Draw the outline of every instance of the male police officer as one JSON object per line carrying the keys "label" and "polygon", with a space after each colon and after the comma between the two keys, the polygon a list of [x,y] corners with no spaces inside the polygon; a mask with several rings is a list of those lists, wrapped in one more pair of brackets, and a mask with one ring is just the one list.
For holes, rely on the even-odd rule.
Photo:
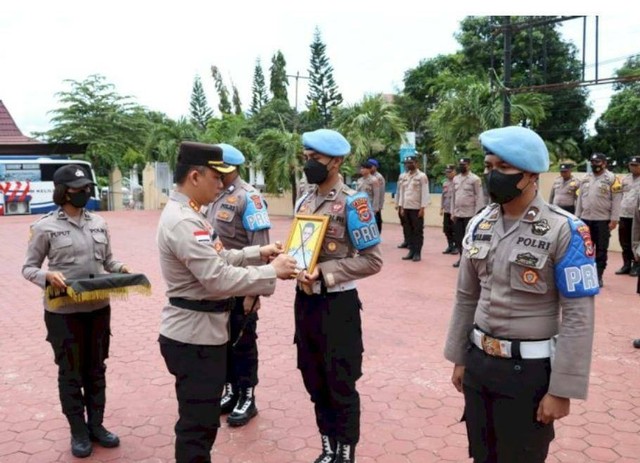
{"label": "male police officer", "polygon": [[356,191],[365,193],[369,198],[369,200],[375,211],[375,205],[379,204],[380,198],[379,200],[380,191],[378,179],[373,175],[372,170],[373,166],[368,160],[360,164],[360,171],[361,177],[357,180]]}
{"label": "male police officer", "polygon": [[[229,144],[222,143],[215,145],[222,149],[224,163],[234,168],[222,178],[224,189],[209,207],[207,213],[207,220],[212,224],[224,247],[228,249],[242,249],[247,246],[269,244],[270,223],[266,204],[259,192],[240,177],[237,168],[246,161],[242,152]],[[257,311],[260,306],[258,296],[236,297],[234,306],[230,314],[230,343],[227,350],[227,378],[221,403],[221,414],[229,414],[227,421],[231,426],[244,426],[258,413],[255,401],[255,388],[258,383]]]}
{"label": "male police officer", "polygon": [[573,214],[575,213],[575,208],[578,186],[578,180],[572,174],[573,165],[568,163],[562,163],[560,166],[560,176],[554,180],[549,199],[549,203],[557,206]]}
{"label": "male police officer", "polygon": [[299,273],[295,304],[295,342],[297,346],[298,364],[306,388],[315,407],[316,422],[321,435],[322,453],[314,463],[353,463],[360,432],[360,402],[355,383],[361,375],[362,355],[363,349],[360,314],[362,305],[358,297],[355,280],[380,272],[382,264],[379,233],[368,197],[345,186],[339,176],[339,169],[351,146],[341,134],[332,130],[320,129],[304,133],[302,139],[306,161],[304,169],[307,180],[315,186],[296,205],[296,213],[329,217],[329,224],[322,243],[318,264],[311,272],[303,270]]}
{"label": "male police officer", "polygon": [[[470,158],[460,158],[458,167],[459,172],[453,179],[452,206],[451,218],[454,224],[454,229],[455,245],[458,250],[462,250],[462,239],[464,235],[467,224],[474,215],[481,210],[485,203],[482,187],[482,183],[479,177],[469,170]],[[459,259],[452,267],[459,267],[460,261]]]}
{"label": "male police officer", "polygon": [[425,210],[430,201],[428,177],[417,168],[416,156],[406,156],[404,160],[406,171],[398,187],[399,189],[398,195],[399,213],[404,219],[403,226],[409,250],[408,254],[401,259],[406,260],[412,260],[416,262],[421,260],[421,250],[423,246],[424,238],[424,216]]}
{"label": "male police officer", "polygon": [[464,246],[458,279],[456,299],[445,348],[445,357],[455,364],[452,381],[457,390],[464,393],[466,422],[471,455],[476,463],[495,462],[543,463],[550,443],[554,436],[553,421],[569,414],[570,398],[584,399],[587,393],[592,347],[594,312],[594,295],[599,292],[593,246],[586,225],[566,211],[545,202],[538,193],[538,174],[549,170],[548,152],[542,139],[531,130],[513,126],[485,131],[479,137],[485,153],[485,174],[492,203],[471,221],[464,238]]}
{"label": "male police officer", "polygon": [[455,169],[454,165],[447,165],[445,169],[445,179],[443,183],[441,199],[441,206],[440,213],[443,217],[443,232],[447,239],[448,246],[443,252],[443,254],[456,254],[459,252],[455,245],[454,234],[454,227],[451,219],[453,184],[453,179],[455,176]]}
{"label": "male police officer", "polygon": [[632,227],[638,195],[640,195],[640,156],[634,156],[629,159],[628,167],[630,172],[622,178],[622,195],[620,213],[620,218],[618,231],[619,241],[622,249],[623,265],[615,274],[629,274],[636,277],[640,272],[640,261],[636,261],[634,257],[631,240]]}
{"label": "male police officer", "polygon": [[218,194],[222,187],[220,175],[234,170],[223,163],[222,150],[219,146],[184,141],[180,147],[175,173],[177,185],[160,217],[157,238],[162,273],[167,285],[168,304],[163,308],[159,340],[161,352],[169,371],[176,379],[175,387],[179,406],[179,418],[175,428],[176,435],[175,454],[177,463],[210,462],[210,453],[219,426],[220,400],[226,375],[226,351],[228,339],[228,321],[234,295],[255,296],[274,293],[276,277],[287,280],[295,270],[295,260],[283,254],[274,258],[270,265],[241,268],[271,259],[282,251],[278,245],[254,246],[239,250],[223,250],[205,216],[200,212],[201,206],[209,204]]}
{"label": "male police officer", "polygon": [[372,166],[372,173],[378,181],[378,204],[372,204],[374,209],[376,222],[378,226],[379,231],[381,232],[382,224],[382,218],[381,214],[384,206],[386,183],[383,175],[378,171],[379,167],[379,162],[375,159],[371,158],[367,160]]}
{"label": "male police officer", "polygon": [[596,249],[596,262],[598,270],[599,287],[603,287],[603,274],[607,265],[608,251],[611,231],[617,226],[620,212],[622,186],[618,178],[607,169],[607,157],[601,153],[596,153],[591,156],[590,161],[592,172],[586,175],[580,182],[575,215],[583,220],[588,227]]}

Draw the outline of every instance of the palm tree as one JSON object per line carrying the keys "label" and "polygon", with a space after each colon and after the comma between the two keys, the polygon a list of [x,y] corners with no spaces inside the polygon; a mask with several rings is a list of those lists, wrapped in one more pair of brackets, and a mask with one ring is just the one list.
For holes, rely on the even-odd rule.
{"label": "palm tree", "polygon": [[363,101],[339,113],[336,117],[336,127],[350,142],[352,147],[351,166],[356,165],[363,160],[400,147],[407,128],[403,120],[398,114],[397,107],[378,94],[366,96]]}

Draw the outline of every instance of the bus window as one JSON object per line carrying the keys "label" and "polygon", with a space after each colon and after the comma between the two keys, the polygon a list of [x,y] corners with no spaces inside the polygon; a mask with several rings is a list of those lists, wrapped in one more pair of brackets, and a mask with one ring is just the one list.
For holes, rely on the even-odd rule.
{"label": "bus window", "polygon": [[38,164],[6,163],[8,164],[0,164],[0,181],[13,182],[35,182],[40,181],[41,177],[40,169]]}

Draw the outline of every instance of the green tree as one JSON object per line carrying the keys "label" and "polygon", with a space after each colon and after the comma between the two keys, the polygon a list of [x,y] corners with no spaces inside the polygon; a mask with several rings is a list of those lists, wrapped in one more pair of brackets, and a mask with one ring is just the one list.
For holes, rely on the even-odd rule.
{"label": "green tree", "polygon": [[234,110],[234,114],[239,115],[243,114],[242,113],[242,108],[241,101],[237,87],[232,83],[232,87],[233,95],[232,99],[233,103]]}
{"label": "green tree", "polygon": [[[175,166],[179,145],[183,140],[200,141],[201,131],[193,125],[190,121],[183,117],[175,121],[163,114],[158,112],[153,112],[148,114],[150,122],[150,130],[148,130],[141,152],[148,162],[159,161],[168,163],[171,167]],[[211,118],[209,124],[216,119]]]}
{"label": "green tree", "polygon": [[329,127],[332,120],[332,113],[335,108],[339,107],[343,100],[342,96],[339,92],[333,76],[333,68],[330,64],[326,54],[326,46],[322,41],[320,31],[317,27],[314,33],[314,39],[310,46],[311,50],[311,55],[309,73],[309,92],[307,96],[307,108],[311,109],[315,105],[320,113],[324,127]]}
{"label": "green tree", "polygon": [[288,93],[287,89],[288,85],[288,80],[286,70],[286,61],[282,53],[279,49],[272,57],[272,63],[270,69],[270,88],[273,99],[279,99],[288,103]]}
{"label": "green tree", "polygon": [[143,146],[149,127],[149,121],[143,108],[133,101],[132,97],[119,95],[115,90],[114,85],[106,82],[105,77],[100,75],[91,75],[82,81],[65,80],[70,86],[69,90],[57,93],[60,107],[51,111],[53,115],[51,121],[53,128],[39,135],[49,142],[64,142],[84,144],[88,145],[85,158],[92,162],[98,176],[106,176],[114,165],[118,165],[129,148],[138,149]]}
{"label": "green tree", "polygon": [[407,129],[405,124],[398,114],[397,107],[392,103],[388,102],[380,95],[371,95],[366,97],[359,103],[338,115],[335,120],[336,127],[351,143],[353,156],[349,156],[348,160],[352,165],[356,165],[365,159],[399,150],[402,140]]}
{"label": "green tree", "polygon": [[213,113],[208,104],[206,96],[203,89],[200,77],[196,76],[194,79],[190,103],[190,116],[193,123],[202,130],[206,128],[208,120],[213,117]]}
{"label": "green tree", "polygon": [[268,97],[266,87],[265,80],[260,60],[258,57],[254,70],[254,73],[252,89],[252,99],[250,108],[250,112],[253,114],[257,113],[268,101]]}
{"label": "green tree", "polygon": [[223,114],[231,114],[231,104],[229,100],[229,94],[227,89],[223,81],[221,74],[216,66],[211,66],[211,71],[212,77],[214,81],[219,100],[219,104],[218,107],[222,115]]}
{"label": "green tree", "polygon": [[266,188],[268,192],[275,193],[279,193],[284,190],[290,190],[294,192],[292,198],[295,202],[296,180],[296,175],[299,175],[302,169],[302,147],[300,135],[280,129],[268,129],[261,133],[256,142],[260,153],[260,157],[258,163],[258,167],[263,171],[266,183]]}

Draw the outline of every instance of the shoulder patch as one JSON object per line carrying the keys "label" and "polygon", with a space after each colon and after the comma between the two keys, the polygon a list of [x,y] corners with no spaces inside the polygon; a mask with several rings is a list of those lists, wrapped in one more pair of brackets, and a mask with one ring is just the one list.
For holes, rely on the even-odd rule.
{"label": "shoulder patch", "polygon": [[586,224],[574,216],[569,216],[567,220],[571,231],[571,238],[566,253],[554,268],[556,285],[561,294],[568,298],[577,298],[597,295],[599,291],[598,275],[594,257],[595,253],[589,230]]}
{"label": "shoulder patch", "polygon": [[248,231],[253,232],[271,228],[270,220],[267,211],[267,207],[265,202],[261,195],[256,192],[247,192],[245,197],[246,203],[242,220],[243,222],[243,227]]}
{"label": "shoulder patch", "polygon": [[366,193],[356,193],[347,197],[346,206],[346,220],[348,232],[353,246],[358,250],[363,250],[378,244],[381,242],[378,228],[374,216],[372,208]]}
{"label": "shoulder patch", "polygon": [[622,184],[619,177],[618,176],[614,176],[613,182],[611,185],[611,189],[612,193],[620,193],[622,190]]}

